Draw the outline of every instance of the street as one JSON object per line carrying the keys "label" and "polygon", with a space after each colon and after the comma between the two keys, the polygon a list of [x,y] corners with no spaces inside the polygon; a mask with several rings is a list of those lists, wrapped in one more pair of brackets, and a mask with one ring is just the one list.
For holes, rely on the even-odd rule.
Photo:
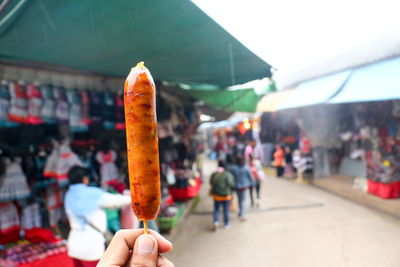
{"label": "street", "polygon": [[182,221],[173,239],[174,249],[167,257],[178,267],[190,267],[283,266],[333,266],[337,267],[356,266],[367,266],[398,267],[400,256],[400,220],[395,218],[359,205],[347,200],[308,185],[302,185],[281,179],[267,176],[262,185],[262,198],[260,208],[248,208],[247,222],[240,222],[236,212],[231,212],[230,217],[232,227],[229,229],[219,228],[216,232],[212,232],[212,220],[213,200],[208,194],[208,181],[210,173],[217,168],[215,162],[206,161],[206,180],[200,194],[200,202],[191,214]]}

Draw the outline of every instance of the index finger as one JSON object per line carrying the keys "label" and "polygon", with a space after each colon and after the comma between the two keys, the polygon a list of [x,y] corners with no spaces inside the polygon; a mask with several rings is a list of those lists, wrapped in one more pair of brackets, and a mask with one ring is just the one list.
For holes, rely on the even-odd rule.
{"label": "index finger", "polygon": [[[130,256],[130,252],[133,248],[136,240],[140,235],[144,233],[144,229],[134,229],[130,230],[120,230],[116,233],[111,242],[97,266],[99,267],[104,266],[123,266],[129,260]],[[157,241],[158,245],[159,253],[166,253],[172,250],[172,244],[158,233],[152,230],[149,230],[149,234],[153,236]]]}

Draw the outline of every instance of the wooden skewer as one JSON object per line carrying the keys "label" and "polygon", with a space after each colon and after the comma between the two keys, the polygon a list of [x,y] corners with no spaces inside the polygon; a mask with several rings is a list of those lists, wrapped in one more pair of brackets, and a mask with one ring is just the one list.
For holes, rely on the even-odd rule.
{"label": "wooden skewer", "polygon": [[143,221],[144,227],[144,234],[148,234],[148,221],[146,220]]}

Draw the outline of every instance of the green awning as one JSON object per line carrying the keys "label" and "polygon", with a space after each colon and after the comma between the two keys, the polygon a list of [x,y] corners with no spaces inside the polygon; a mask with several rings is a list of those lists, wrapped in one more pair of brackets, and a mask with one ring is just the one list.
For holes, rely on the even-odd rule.
{"label": "green awning", "polygon": [[[142,0],[138,1],[114,0],[86,0],[39,0],[37,1],[26,1],[17,14],[6,23],[1,23],[9,11],[0,14],[0,59],[25,63],[37,62],[64,66],[110,76],[125,77],[131,68],[139,61],[144,61],[153,74],[154,79],[176,82],[186,82],[209,83],[223,87],[265,77],[271,77],[270,66],[250,51],[203,12],[192,1],[182,0]],[[242,92],[237,92],[234,97],[241,96]],[[253,94],[248,95],[255,99]]]}
{"label": "green awning", "polygon": [[[272,92],[276,91],[275,84],[266,79],[259,81],[254,81],[251,83],[225,88],[216,88],[211,85],[207,85],[203,84],[199,85],[193,84],[179,84],[178,86],[183,93],[205,103],[210,106],[217,109],[230,112],[255,112],[258,102],[263,95],[268,92]],[[249,85],[252,84],[263,88],[247,87],[245,85]]]}

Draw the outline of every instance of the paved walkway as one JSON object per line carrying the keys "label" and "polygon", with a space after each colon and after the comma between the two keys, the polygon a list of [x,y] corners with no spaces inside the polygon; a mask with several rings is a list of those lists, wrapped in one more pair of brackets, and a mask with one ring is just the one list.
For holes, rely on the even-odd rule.
{"label": "paved walkway", "polygon": [[[294,266],[298,267],[325,266],[343,267],[350,266],[369,266],[396,267],[400,266],[400,220],[364,207],[311,186],[297,184],[284,180],[267,177],[262,186],[262,200],[260,209],[248,209],[248,221],[240,223],[236,213],[231,213],[231,221],[232,227],[228,229],[218,229],[215,233],[211,231],[212,221],[212,199],[207,195],[208,185],[203,186],[201,193],[201,201],[192,214],[183,221],[173,241],[175,249],[167,257],[173,261],[176,267],[223,267]],[[208,178],[210,172],[215,169],[215,162],[207,161]]]}

